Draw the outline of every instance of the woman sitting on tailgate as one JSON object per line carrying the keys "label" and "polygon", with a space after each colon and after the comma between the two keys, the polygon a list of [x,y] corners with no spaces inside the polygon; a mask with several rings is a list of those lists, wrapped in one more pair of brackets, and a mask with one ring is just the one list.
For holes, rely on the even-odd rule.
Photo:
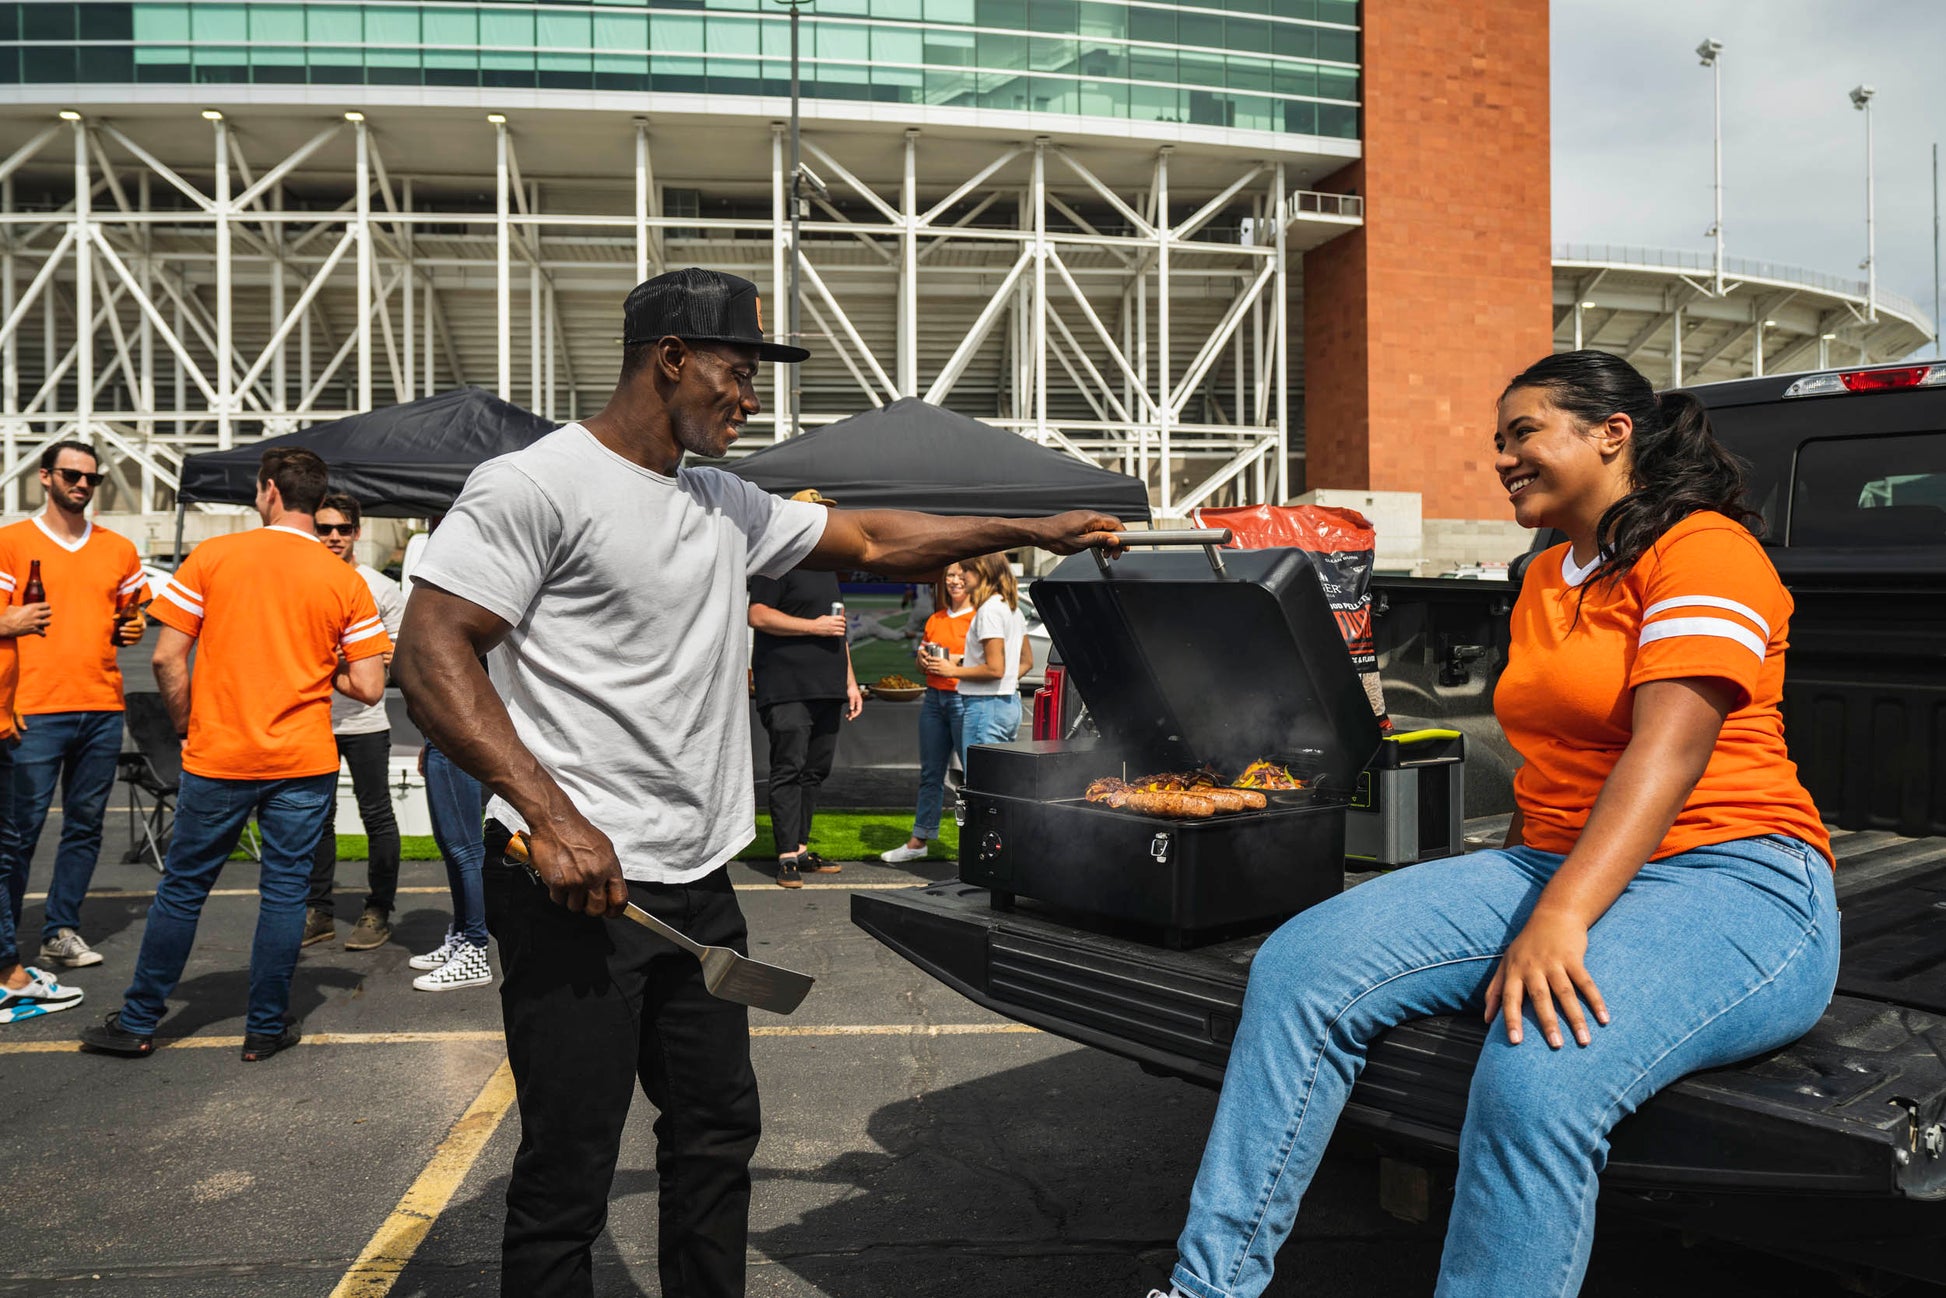
{"label": "woman sitting on tailgate", "polygon": [[1569,539],[1532,562],[1513,611],[1510,657],[1495,694],[1496,716],[1525,763],[1515,778],[1516,813],[1504,848],[1413,866],[1355,888],[1289,921],[1257,953],[1220,1103],[1179,1243],[1174,1291],[1192,1298],[1255,1298],[1262,1290],[1374,1036],[1406,1018],[1471,1011],[1492,1023],[1477,1062],[1460,1141],[1458,1182],[1436,1291],[1444,1298],[1574,1294],[1585,1272],[1609,1130],[1656,1091],[1691,1071],[1725,1065],[1789,1043],[1816,1023],[1835,986],[1840,944],[1828,836],[1786,753],[1779,703],[1791,600],[1745,521],[1740,467],[1713,438],[1703,406],[1686,392],[1658,396],[1631,365],[1601,352],[1580,351],[1546,357],[1514,379],[1499,400],[1495,467],[1523,527],[1560,529]]}

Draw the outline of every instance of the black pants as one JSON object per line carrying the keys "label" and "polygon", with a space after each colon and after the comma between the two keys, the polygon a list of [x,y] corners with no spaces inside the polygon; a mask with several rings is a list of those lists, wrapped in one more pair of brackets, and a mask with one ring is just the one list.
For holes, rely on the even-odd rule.
{"label": "black pants", "polygon": [[[508,1187],[501,1292],[509,1298],[582,1298],[593,1293],[590,1249],[603,1228],[624,1125],[637,1082],[659,1112],[654,1124],[659,1197],[658,1267],[663,1298],[740,1298],[744,1293],[751,1159],[760,1138],[760,1109],[744,1007],[707,995],[698,961],[625,919],[592,919],[566,911],[523,871],[502,863],[507,831],[489,820],[486,835],[485,893],[489,929],[498,941],[503,971],[501,994],[508,1053],[517,1087],[522,1132]],[[703,942],[747,952],[747,929],[725,869],[687,885],[629,883],[630,900]]]}
{"label": "black pants", "polygon": [[768,802],[777,854],[793,854],[801,844],[807,844],[818,792],[833,766],[845,702],[839,698],[774,703],[760,709],[760,718],[769,738]]}
{"label": "black pants", "polygon": [[[339,753],[349,766],[360,817],[368,839],[368,892],[365,905],[389,912],[394,908],[400,867],[400,838],[388,788],[390,736],[389,731],[335,736]],[[314,853],[308,908],[331,909],[337,859],[334,795],[331,812]]]}

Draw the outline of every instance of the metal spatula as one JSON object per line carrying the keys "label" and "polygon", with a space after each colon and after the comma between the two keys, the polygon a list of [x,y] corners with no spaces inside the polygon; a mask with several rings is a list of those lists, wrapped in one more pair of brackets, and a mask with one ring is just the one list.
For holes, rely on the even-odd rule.
{"label": "metal spatula", "polygon": [[[702,944],[630,901],[625,907],[624,916],[694,956],[700,963],[707,991],[718,998],[784,1015],[790,1014],[802,1003],[815,981],[813,977],[775,965],[764,963],[725,947]],[[523,835],[515,834],[505,849],[508,859],[522,865],[538,880],[538,872],[534,872]]]}

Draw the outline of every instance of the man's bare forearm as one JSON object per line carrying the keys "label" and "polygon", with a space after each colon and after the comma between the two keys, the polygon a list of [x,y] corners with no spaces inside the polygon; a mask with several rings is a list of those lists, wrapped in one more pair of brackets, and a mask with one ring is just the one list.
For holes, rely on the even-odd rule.
{"label": "man's bare forearm", "polygon": [[175,730],[178,735],[187,733],[190,717],[190,671],[186,660],[158,658],[152,662],[153,674]]}
{"label": "man's bare forearm", "polygon": [[402,689],[411,719],[443,754],[505,800],[532,826],[580,818],[568,797],[522,741],[479,660],[504,635],[506,625],[469,602],[428,586],[416,587],[407,607],[403,643],[394,661],[394,674]]}
{"label": "man's bare forearm", "polygon": [[889,577],[909,579],[928,577],[953,562],[976,555],[1023,547],[1047,545],[1057,534],[1046,519],[954,518],[901,510],[834,511],[824,537],[802,567],[821,571],[855,567]]}

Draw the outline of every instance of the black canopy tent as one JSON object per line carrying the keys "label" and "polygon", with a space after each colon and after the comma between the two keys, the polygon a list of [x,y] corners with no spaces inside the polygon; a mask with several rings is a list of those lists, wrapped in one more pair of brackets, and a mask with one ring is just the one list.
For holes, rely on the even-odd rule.
{"label": "black canopy tent", "polygon": [[473,468],[487,459],[522,448],[557,427],[556,423],[495,397],[482,388],[470,386],[320,424],[290,434],[185,458],[178,497],[180,507],[200,502],[246,504],[254,502],[258,465],[265,450],[297,446],[317,453],[329,466],[332,489],[349,492],[367,515],[392,517],[421,517],[445,512],[451,505]]}
{"label": "black canopy tent", "polygon": [[1150,519],[1147,489],[1137,478],[1093,466],[1020,436],[914,398],[906,398],[795,437],[725,465],[728,470],[775,494],[815,488],[847,508],[902,508],[948,515],[1038,516],[1073,509],[1093,509],[1130,522]]}

